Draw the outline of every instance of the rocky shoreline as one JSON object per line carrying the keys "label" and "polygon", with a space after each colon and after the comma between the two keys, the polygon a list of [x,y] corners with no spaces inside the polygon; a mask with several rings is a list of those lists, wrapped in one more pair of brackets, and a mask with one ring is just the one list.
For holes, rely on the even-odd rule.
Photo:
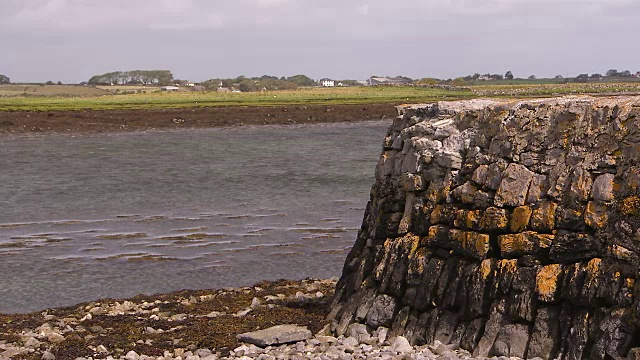
{"label": "rocky shoreline", "polygon": [[278,125],[365,121],[370,120],[393,119],[397,114],[394,104],[363,104],[355,105],[345,104],[343,105],[296,105],[274,106],[241,106],[190,108],[101,110],[65,111],[0,111],[0,135],[22,134],[61,133],[70,134],[83,133],[126,132],[152,130],[163,130],[262,125]]}
{"label": "rocky shoreline", "polygon": [[[429,345],[411,346],[406,338],[399,336],[392,337],[390,329],[380,327],[374,331],[362,324],[352,324],[343,336],[331,336],[326,318],[329,302],[333,296],[336,279],[307,279],[299,281],[262,282],[250,287],[232,288],[213,290],[189,290],[150,296],[141,295],[127,300],[104,299],[64,308],[52,309],[30,314],[0,314],[0,359],[74,359],[177,360],[254,359],[441,359],[445,360],[470,359],[472,355],[458,347],[435,342]],[[309,334],[295,342],[288,342],[283,337],[281,342],[262,347],[238,341],[239,334],[283,324],[297,324]]]}
{"label": "rocky shoreline", "polygon": [[204,358],[213,359],[227,356],[236,348],[242,345],[236,338],[237,334],[282,324],[295,324],[304,326],[314,333],[319,332],[326,324],[327,303],[333,294],[336,280],[308,280],[263,282],[250,287],[220,289],[216,290],[189,290],[150,296],[142,295],[126,300],[105,299],[63,308],[51,309],[29,314],[0,314],[0,359],[105,359],[109,358],[144,359],[195,359]]}

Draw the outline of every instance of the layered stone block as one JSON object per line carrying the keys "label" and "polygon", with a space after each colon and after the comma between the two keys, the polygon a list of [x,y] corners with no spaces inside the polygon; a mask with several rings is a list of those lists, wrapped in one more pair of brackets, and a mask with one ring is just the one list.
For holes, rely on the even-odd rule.
{"label": "layered stone block", "polygon": [[583,96],[522,101],[476,100],[400,106],[398,116],[388,130],[376,172],[376,179],[358,237],[346,260],[331,309],[332,330],[341,335],[351,323],[362,323],[371,329],[388,327],[391,335],[404,335],[416,345],[436,340],[461,346],[477,356],[512,356],[548,359],[592,359],[619,358],[640,353],[640,287],[636,283],[640,269],[640,97],[595,98]]}

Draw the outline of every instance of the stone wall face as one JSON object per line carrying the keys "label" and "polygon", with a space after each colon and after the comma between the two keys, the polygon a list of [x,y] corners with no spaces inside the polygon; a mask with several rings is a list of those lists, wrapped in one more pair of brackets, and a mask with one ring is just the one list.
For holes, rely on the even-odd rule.
{"label": "stone wall face", "polygon": [[572,359],[623,357],[640,347],[640,288],[636,283],[640,266],[640,97],[610,98],[572,97],[519,102],[476,100],[399,107],[399,115],[385,137],[374,184],[358,238],[345,263],[330,315],[333,331],[342,335],[351,323],[363,323],[373,328],[389,327],[390,335],[403,335],[416,345],[437,341],[456,344],[478,356],[506,356]]}

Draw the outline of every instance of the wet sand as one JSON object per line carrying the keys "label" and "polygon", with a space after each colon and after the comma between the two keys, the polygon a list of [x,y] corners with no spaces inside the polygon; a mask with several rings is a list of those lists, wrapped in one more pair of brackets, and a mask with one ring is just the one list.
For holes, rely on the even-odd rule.
{"label": "wet sand", "polygon": [[346,122],[387,119],[397,116],[395,104],[362,104],[358,105],[308,105],[256,107],[220,107],[168,109],[119,110],[53,111],[10,111],[0,112],[0,135],[34,133],[89,133],[141,131],[154,129],[159,130],[240,126]]}

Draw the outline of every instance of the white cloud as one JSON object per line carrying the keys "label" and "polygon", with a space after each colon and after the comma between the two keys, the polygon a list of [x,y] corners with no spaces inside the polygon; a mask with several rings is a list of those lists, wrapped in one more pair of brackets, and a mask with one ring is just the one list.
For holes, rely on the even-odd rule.
{"label": "white cloud", "polygon": [[[603,72],[612,67],[635,70],[633,61],[640,58],[640,49],[634,46],[637,20],[640,16],[640,0],[392,0],[198,0],[0,0],[0,42],[11,56],[0,57],[0,73],[6,73],[13,79],[35,76],[34,67],[65,73],[80,69],[89,73],[118,68],[162,66],[193,73],[186,77],[235,75],[240,72],[277,73],[288,76],[295,72],[316,71],[322,76],[363,77],[369,73],[443,76],[448,77],[476,72],[505,72],[507,68],[518,74],[554,75],[568,72]],[[180,56],[168,59],[166,48],[199,54],[197,58]],[[609,53],[624,48],[624,56],[612,57]],[[77,75],[82,81],[88,74]],[[217,70],[209,70],[214,62]]]}
{"label": "white cloud", "polygon": [[249,2],[251,2],[260,7],[280,7],[284,5],[289,5],[295,3],[295,0],[253,0]]}
{"label": "white cloud", "polygon": [[368,15],[369,11],[369,4],[364,4],[360,6],[359,6],[357,10],[358,12],[359,13],[363,15]]}

